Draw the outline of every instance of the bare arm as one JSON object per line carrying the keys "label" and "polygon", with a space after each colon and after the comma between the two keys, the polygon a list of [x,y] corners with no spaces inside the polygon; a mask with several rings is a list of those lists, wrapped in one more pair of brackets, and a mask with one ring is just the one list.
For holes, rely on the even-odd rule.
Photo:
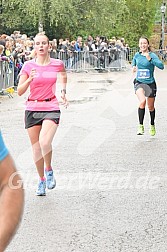
{"label": "bare arm", "polygon": [[24,194],[23,190],[20,176],[16,174],[16,170],[13,159],[9,154],[5,159],[0,162],[0,252],[3,252],[7,246],[14,235],[17,229],[21,219],[23,210],[24,200]]}
{"label": "bare arm", "polygon": [[137,70],[137,67],[135,66],[133,66],[132,71],[134,74]]}
{"label": "bare arm", "polygon": [[62,87],[61,92],[61,97],[63,101],[63,105],[66,107],[68,106],[68,102],[66,97],[66,93],[67,79],[67,74],[65,68],[63,68],[63,69],[60,73],[60,82]]}
{"label": "bare arm", "polygon": [[31,82],[36,75],[36,70],[34,69],[32,69],[29,76],[26,74],[21,75],[19,81],[17,91],[18,95],[20,96],[26,92]]}

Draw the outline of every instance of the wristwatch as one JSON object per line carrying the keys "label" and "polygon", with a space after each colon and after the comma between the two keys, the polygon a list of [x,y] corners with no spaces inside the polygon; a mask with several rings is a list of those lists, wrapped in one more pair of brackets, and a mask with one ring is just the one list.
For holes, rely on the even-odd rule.
{"label": "wristwatch", "polygon": [[66,93],[66,89],[62,89],[61,92],[62,93],[63,91],[65,95]]}

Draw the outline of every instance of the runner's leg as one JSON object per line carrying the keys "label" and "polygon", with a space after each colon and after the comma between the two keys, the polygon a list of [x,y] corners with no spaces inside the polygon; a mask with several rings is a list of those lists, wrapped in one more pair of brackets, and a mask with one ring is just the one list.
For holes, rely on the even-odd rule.
{"label": "runner's leg", "polygon": [[27,129],[28,133],[31,143],[33,152],[33,156],[36,167],[40,178],[43,178],[44,176],[44,160],[42,156],[42,153],[41,148],[39,142],[39,137],[42,126],[40,125],[36,125]]}
{"label": "runner's leg", "polygon": [[58,126],[55,122],[51,120],[45,119],[42,124],[42,127],[40,132],[39,141],[41,148],[45,164],[47,168],[50,167],[51,167],[52,151],[52,141],[56,132]]}
{"label": "runner's leg", "polygon": [[138,114],[139,118],[139,122],[142,126],[143,124],[145,112],[146,100],[145,94],[143,88],[138,88],[136,92],[137,97],[138,97],[139,103]]}

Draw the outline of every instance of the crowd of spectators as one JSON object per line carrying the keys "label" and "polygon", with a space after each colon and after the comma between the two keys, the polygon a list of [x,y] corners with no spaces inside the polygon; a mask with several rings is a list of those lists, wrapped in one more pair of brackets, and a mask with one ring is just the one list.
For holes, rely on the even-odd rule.
{"label": "crowd of spectators", "polygon": [[24,62],[35,56],[31,55],[33,52],[33,46],[34,44],[33,37],[28,38],[26,34],[20,34],[20,31],[14,31],[14,33],[10,35],[2,34],[0,37],[0,61],[5,61],[9,62],[9,66],[12,68],[14,68],[14,85],[17,86],[18,80],[18,75]]}
{"label": "crowd of spectators", "polygon": [[[67,38],[53,39],[50,43],[50,53],[51,57],[56,58],[63,60],[66,68],[69,69],[73,67],[76,63],[84,58],[86,61],[95,66],[99,65],[104,65],[105,61],[105,57],[107,57],[109,63],[119,59],[121,53],[123,52],[127,60],[129,60],[129,46],[125,42],[124,38],[119,39],[115,37],[108,39],[103,36],[96,36],[94,39],[90,34],[85,40],[79,35],[76,40],[71,41]],[[11,66],[14,66],[14,85],[17,86],[18,78],[18,74],[24,62],[35,57],[34,52],[34,43],[33,36],[28,37],[26,34],[21,34],[20,31],[14,31],[13,34],[8,35],[3,33],[0,37],[0,61],[8,61]]]}
{"label": "crowd of spectators", "polygon": [[71,68],[78,60],[82,59],[82,58],[84,54],[84,59],[91,64],[103,66],[107,61],[109,65],[112,61],[118,61],[120,57],[123,53],[125,59],[129,61],[130,49],[128,44],[126,43],[124,38],[119,39],[115,37],[108,39],[104,36],[96,36],[94,39],[90,34],[85,40],[80,36],[78,36],[76,40],[72,40],[71,43],[67,37],[64,41],[61,37],[57,43],[57,39],[52,42],[53,44],[52,49],[55,53],[55,57],[57,57],[63,60],[65,64],[66,68]]}

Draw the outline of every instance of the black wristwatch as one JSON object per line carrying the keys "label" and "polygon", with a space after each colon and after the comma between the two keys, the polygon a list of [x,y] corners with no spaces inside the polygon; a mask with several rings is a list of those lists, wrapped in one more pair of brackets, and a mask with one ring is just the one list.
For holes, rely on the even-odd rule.
{"label": "black wristwatch", "polygon": [[62,93],[63,91],[65,95],[66,93],[66,89],[62,89],[61,92]]}

